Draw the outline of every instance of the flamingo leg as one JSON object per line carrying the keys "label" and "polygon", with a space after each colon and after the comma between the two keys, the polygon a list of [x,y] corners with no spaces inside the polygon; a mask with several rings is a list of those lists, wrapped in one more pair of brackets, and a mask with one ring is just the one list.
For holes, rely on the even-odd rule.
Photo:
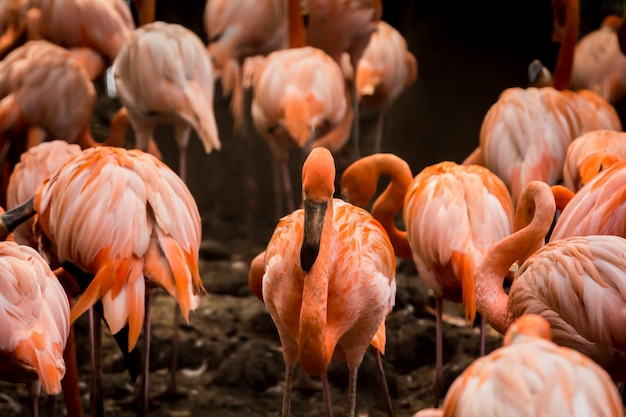
{"label": "flamingo leg", "polygon": [[380,153],[383,133],[384,121],[384,115],[382,111],[377,116],[375,133],[374,152],[375,153]]}
{"label": "flamingo leg", "polygon": [[[358,101],[357,94],[356,82],[352,81],[354,82],[350,82],[350,97],[352,104],[354,116],[351,138],[353,142],[353,153],[351,162],[358,160],[360,157],[359,128],[360,118],[359,105]],[[356,69],[356,66],[352,67]]]}
{"label": "flamingo leg", "polygon": [[293,194],[292,190],[290,174],[288,165],[287,161],[282,161],[281,168],[282,166],[282,173],[284,192],[287,213],[292,213],[295,209],[293,198]]}
{"label": "flamingo leg", "polygon": [[481,315],[480,330],[480,344],[479,353],[481,357],[485,355],[485,344],[486,326],[486,322],[484,316]]}
{"label": "flamingo leg", "polygon": [[34,381],[29,382],[26,384],[28,393],[31,401],[29,405],[32,417],[38,417],[39,413],[38,404],[38,399],[41,388],[41,384],[39,379],[35,379]]}
{"label": "flamingo leg", "polygon": [[90,308],[88,313],[89,317],[89,322],[91,349],[92,381],[92,385],[90,394],[92,415],[99,417],[104,417],[104,411],[102,391],[102,357],[101,346],[102,342],[101,337],[102,336],[101,321],[100,317],[96,316],[94,309]]}
{"label": "flamingo leg", "polygon": [[53,395],[47,394],[46,399],[46,409],[47,417],[54,417],[56,414],[56,395]]}
{"label": "flamingo leg", "polygon": [[61,382],[64,401],[67,411],[67,415],[70,416],[83,417],[84,413],[81,405],[80,392],[78,386],[78,371],[76,357],[76,346],[74,326],[70,326],[70,331],[65,349],[63,355],[66,367],[66,372],[64,377]]}
{"label": "flamingo leg", "polygon": [[374,351],[378,367],[381,377],[381,382],[383,390],[385,397],[387,409],[390,417],[393,417],[393,408],[390,394],[384,371],[381,354],[379,350],[374,348]]}
{"label": "flamingo leg", "polygon": [[325,402],[326,412],[327,417],[333,417],[332,405],[332,401],[330,393],[330,389],[329,385],[328,376],[326,372],[324,372],[321,377],[322,381],[322,385],[323,397]]}
{"label": "flamingo leg", "polygon": [[346,410],[346,417],[354,417],[356,413],[356,397],[357,379],[358,367],[349,368],[349,379],[348,396],[348,400]]}
{"label": "flamingo leg", "polygon": [[282,410],[281,417],[291,417],[291,400],[292,384],[295,366],[286,365],[284,386],[283,399]]}
{"label": "flamingo leg", "polygon": [[284,214],[283,210],[284,198],[282,180],[283,182],[283,176],[282,172],[284,171],[283,166],[283,162],[274,159],[273,170],[273,183],[274,187],[275,209],[276,219],[281,218]]}
{"label": "flamingo leg", "polygon": [[149,365],[150,343],[150,310],[153,290],[146,288],[145,297],[145,303],[144,310],[145,312],[143,334],[143,373],[141,383],[140,400],[141,404],[138,410],[138,416],[145,417],[149,415],[149,407],[150,403],[149,396]]}
{"label": "flamingo leg", "polygon": [[443,382],[443,362],[442,358],[443,352],[443,344],[442,335],[443,331],[442,318],[442,312],[443,298],[437,298],[436,301],[436,368],[434,385],[433,389],[434,393],[434,407],[438,408]]}

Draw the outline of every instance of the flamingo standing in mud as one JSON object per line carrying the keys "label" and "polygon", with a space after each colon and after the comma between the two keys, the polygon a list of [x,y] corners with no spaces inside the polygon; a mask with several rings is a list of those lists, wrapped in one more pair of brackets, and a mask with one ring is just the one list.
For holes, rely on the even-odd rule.
{"label": "flamingo standing in mud", "polygon": [[[474,298],[474,271],[492,245],[509,234],[512,229],[513,206],[510,195],[500,179],[484,167],[473,165],[458,165],[453,162],[443,162],[426,168],[413,179],[407,163],[393,154],[375,154],[360,159],[347,168],[342,177],[342,193],[351,203],[365,208],[375,194],[379,178],[383,175],[389,175],[392,181],[372,206],[372,214],[386,228],[398,257],[413,258],[420,276],[434,292],[436,303],[436,374],[434,384],[434,399],[437,406],[443,382],[443,345],[442,304],[444,299],[464,303],[466,321],[472,323],[475,317],[476,308]],[[394,223],[394,214],[402,209],[406,232],[398,230]],[[484,355],[484,322],[481,322],[480,353]]]}
{"label": "flamingo standing in mud", "polygon": [[[11,242],[0,242],[0,314],[2,326],[0,328],[0,379],[10,382],[26,382],[31,401],[31,416],[38,416],[38,399],[41,385],[49,396],[61,393],[61,381],[65,374],[65,367],[63,353],[70,329],[70,307],[63,288],[45,261],[34,249]],[[53,402],[55,397],[49,397]]]}
{"label": "flamingo standing in mud", "polygon": [[355,417],[357,372],[365,352],[371,343],[379,354],[385,350],[385,319],[394,304],[395,294],[395,260],[393,248],[382,226],[365,211],[334,198],[335,164],[330,152],[324,148],[315,148],[304,163],[302,176],[304,208],[284,217],[276,227],[265,253],[265,271],[262,284],[263,299],[279,332],[286,366],[282,415],[289,416],[293,373],[297,363],[309,374],[322,376],[327,413],[331,415],[330,396],[326,371],[332,357],[347,360],[349,374],[347,416]]}
{"label": "flamingo standing in mud", "polygon": [[[165,165],[152,156],[140,151],[109,147],[97,147],[86,150],[66,164],[38,190],[34,200],[3,216],[4,227],[10,229],[15,227],[14,213],[39,214],[34,228],[40,231],[47,257],[64,267],[86,287],[71,311],[72,322],[99,299],[103,305],[104,317],[114,335],[128,324],[128,352],[135,347],[143,322],[144,330],[144,363],[141,395],[143,402],[140,415],[146,415],[148,405],[149,311],[152,292],[155,287],[162,287],[177,300],[183,317],[188,321],[189,311],[195,309],[204,290],[198,271],[198,250],[200,242],[200,217],[193,197],[180,178]],[[85,278],[85,274],[95,274]]]}
{"label": "flamingo standing in mud", "polygon": [[424,409],[412,417],[487,417],[507,415],[534,416],[544,415],[567,417],[583,414],[601,417],[623,417],[624,413],[617,389],[606,372],[589,358],[572,349],[561,347],[551,342],[551,331],[549,323],[542,317],[534,314],[522,315],[511,325],[505,336],[504,346],[471,364],[451,386],[441,409]]}
{"label": "flamingo standing in mud", "polygon": [[[554,197],[549,186],[542,181],[532,181],[522,193],[515,215],[516,232],[494,244],[476,270],[475,277],[476,308],[495,330],[504,334],[514,320],[525,314],[539,314],[549,322],[556,344],[574,349],[588,356],[606,370],[616,382],[626,381],[626,341],[624,337],[623,324],[626,320],[626,290],[624,284],[626,262],[622,255],[626,250],[626,239],[618,236],[601,235],[575,236],[552,241],[543,247],[544,239],[552,223],[556,209]],[[520,263],[508,295],[504,291],[501,280],[515,261]]]}
{"label": "flamingo standing in mud", "polygon": [[510,189],[515,206],[524,186],[534,179],[555,185],[561,178],[567,148],[573,139],[591,130],[604,129],[622,131],[621,123],[615,109],[601,96],[589,90],[582,90],[578,92],[566,91],[570,84],[574,49],[579,27],[579,0],[567,0],[558,2],[553,2],[555,23],[554,29],[562,41],[554,73],[553,87],[510,88],[504,91],[486,114],[481,127],[479,147],[465,160],[464,164],[474,163],[484,165],[501,178]]}
{"label": "flamingo standing in mud", "polygon": [[275,160],[274,171],[274,182],[277,214],[280,218],[284,212],[282,208],[284,200],[288,212],[294,211],[294,207],[291,180],[287,163],[289,149],[295,147],[303,149],[307,153],[314,147],[325,147],[334,152],[340,151],[349,138],[353,115],[343,77],[340,67],[323,51],[310,47],[284,49],[270,53],[254,77],[252,112],[253,122],[260,135],[267,141]]}
{"label": "flamingo standing in mud", "polygon": [[384,21],[379,21],[377,27],[377,31],[372,34],[368,45],[358,62],[355,77],[357,100],[363,110],[371,111],[377,114],[373,148],[373,153],[379,153],[382,139],[384,115],[402,92],[416,81],[418,69],[416,57],[408,51],[406,41],[398,31]]}

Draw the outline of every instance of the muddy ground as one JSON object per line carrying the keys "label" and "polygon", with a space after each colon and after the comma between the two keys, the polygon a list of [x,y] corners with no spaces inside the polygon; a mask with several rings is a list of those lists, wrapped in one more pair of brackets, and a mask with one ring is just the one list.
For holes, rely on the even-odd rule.
{"label": "muddy ground", "polygon": [[[201,252],[201,275],[208,293],[187,325],[181,325],[180,384],[187,397],[174,402],[160,401],[150,414],[157,417],[217,416],[280,416],[284,366],[277,332],[263,304],[247,288],[248,261],[264,248],[276,223],[272,193],[270,156],[266,144],[253,133],[234,135],[227,100],[223,99],[217,85],[215,109],[223,150],[205,156],[195,134],[190,142],[189,187],[197,202],[202,218],[204,243]],[[461,161],[477,144],[482,117],[504,88],[525,85],[527,64],[536,57],[552,68],[558,48],[550,41],[551,17],[550,0],[527,1],[522,8],[517,2],[431,2],[412,0],[385,1],[383,18],[400,30],[419,63],[419,79],[390,110],[385,121],[383,151],[392,152],[407,160],[415,174],[428,165],[444,160]],[[396,279],[398,288],[395,308],[387,319],[387,351],[383,361],[396,415],[404,417],[432,404],[435,352],[434,298],[418,276],[411,261],[399,261]],[[464,326],[458,306],[446,303],[447,317],[444,327],[444,356],[446,388],[478,354],[478,330]],[[151,394],[158,393],[166,383],[171,355],[173,300],[159,291],[152,308]],[[129,417],[136,414],[126,400],[134,390],[112,338],[105,331],[104,378],[105,415]],[[368,352],[360,369],[357,398],[358,415],[375,417],[387,415],[373,353]],[[206,41],[201,22],[204,0],[180,0],[176,2],[158,2],[156,18],[189,26]],[[89,347],[84,316],[77,323],[78,353],[84,408],[89,416],[88,388],[90,383]],[[24,386],[0,383],[0,391],[14,400],[0,399],[0,416],[28,416]],[[324,416],[323,399],[320,391],[300,391],[293,394],[293,416]],[[343,415],[348,379],[345,363],[331,364],[329,376],[336,415]],[[92,125],[94,137],[105,138],[110,117],[120,104],[100,94]],[[610,1],[599,2],[581,1],[583,32],[597,27],[602,16],[610,11]],[[176,170],[178,160],[171,129],[164,127],[156,135],[166,163]],[[299,190],[299,157],[295,154],[291,162],[294,190]],[[491,332],[487,340],[487,351],[500,345],[501,337]],[[247,165],[254,181],[244,178]],[[58,398],[59,414],[63,414],[62,401]],[[363,131],[367,131],[368,122],[364,120]]]}

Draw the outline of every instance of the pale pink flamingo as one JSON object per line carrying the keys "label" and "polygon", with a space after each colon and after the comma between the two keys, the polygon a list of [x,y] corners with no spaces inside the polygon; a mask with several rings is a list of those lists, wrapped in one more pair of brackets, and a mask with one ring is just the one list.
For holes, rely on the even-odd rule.
{"label": "pale pink flamingo", "polygon": [[563,171],[563,177],[564,185],[574,192],[577,192],[581,187],[589,182],[594,176],[614,163],[620,160],[626,159],[626,133],[622,132],[605,130],[593,130],[573,140],[569,146],[566,154]]}
{"label": "pale pink flamingo", "polygon": [[565,155],[570,142],[575,138],[591,130],[604,129],[621,131],[621,123],[615,109],[599,95],[588,90],[582,90],[578,92],[564,91],[570,84],[573,53],[579,26],[579,7],[578,0],[553,1],[555,24],[554,29],[561,43],[554,75],[554,87],[509,88],[502,93],[497,101],[488,111],[481,126],[479,147],[463,162],[483,164],[501,178],[510,189],[515,205],[526,184],[533,180],[540,180],[554,185],[561,179]]}
{"label": "pale pink flamingo", "polygon": [[617,389],[606,372],[589,358],[575,350],[559,346],[551,341],[551,331],[549,323],[542,317],[534,314],[526,314],[517,319],[509,328],[506,334],[503,347],[472,363],[453,383],[440,410],[422,410],[412,417],[442,416],[455,417],[492,417],[505,415],[522,417],[549,416],[570,417],[588,415],[607,417],[624,417],[624,412]]}
{"label": "pale pink flamingo", "polygon": [[325,147],[334,152],[338,151],[348,142],[353,115],[341,68],[323,51],[310,47],[286,49],[274,52],[268,55],[259,71],[255,74],[252,107],[253,122],[258,132],[267,142],[275,159],[274,170],[274,184],[277,210],[279,217],[283,214],[283,201],[288,213],[294,210],[294,200],[287,162],[290,148],[301,148],[306,152],[315,147]]}
{"label": "pale pink flamingo", "polygon": [[398,31],[384,21],[379,21],[377,27],[377,31],[372,34],[368,44],[357,64],[355,77],[357,100],[362,110],[377,112],[377,119],[373,150],[375,154],[379,153],[383,130],[383,117],[386,112],[402,92],[416,81],[418,69],[416,57],[408,51],[406,41]]}
{"label": "pale pink flamingo", "polygon": [[349,371],[348,401],[345,415],[355,417],[357,372],[365,352],[370,344],[376,349],[378,359],[385,348],[385,319],[394,304],[395,296],[395,259],[392,245],[382,226],[365,211],[334,198],[335,164],[330,152],[323,148],[316,148],[309,155],[303,167],[302,175],[304,207],[282,218],[275,230],[265,252],[265,272],[262,283],[263,299],[277,327],[281,341],[286,366],[282,415],[289,416],[293,373],[298,362],[307,374],[322,375],[327,412],[331,411],[326,370],[332,358],[346,360]]}
{"label": "pale pink flamingo", "polygon": [[[359,159],[346,169],[342,177],[342,192],[347,199],[360,207],[366,207],[375,193],[379,178],[383,175],[390,175],[391,182],[372,207],[372,214],[386,228],[398,257],[413,258],[420,276],[433,291],[436,301],[436,375],[434,385],[434,401],[438,406],[443,380],[443,347],[442,304],[444,299],[463,303],[465,310],[465,318],[470,324],[474,321],[476,310],[474,298],[474,271],[490,247],[512,231],[513,208],[511,198],[503,182],[486,168],[475,165],[459,165],[447,161],[427,167],[413,179],[407,163],[393,154],[376,154]],[[394,223],[394,214],[402,209],[406,232],[398,230]],[[481,323],[480,352],[484,354],[484,322]]]}
{"label": "pale pink flamingo", "polygon": [[[152,156],[141,151],[110,147],[89,148],[67,163],[39,188],[33,202],[17,208],[31,215],[33,209],[39,215],[34,227],[39,231],[48,259],[56,260],[73,275],[94,274],[83,294],[71,310],[72,322],[98,300],[102,301],[104,316],[113,335],[127,325],[129,329],[127,350],[131,351],[135,347],[143,322],[144,328],[144,361],[142,385],[142,416],[147,413],[148,399],[149,307],[154,287],[162,287],[177,300],[184,318],[188,321],[189,311],[195,309],[204,290],[198,271],[198,249],[200,242],[200,217],[194,199],[182,180],[165,165]],[[13,213],[7,211],[2,219],[11,225]]]}
{"label": "pale pink flamingo", "polygon": [[70,329],[70,306],[62,286],[46,262],[34,249],[11,242],[0,242],[0,323],[0,379],[11,382],[26,382],[31,401],[31,412],[33,416],[38,416],[38,399],[41,385],[49,396],[61,393],[61,381],[65,374],[65,364],[63,358],[63,353]]}
{"label": "pale pink flamingo", "polygon": [[[539,314],[549,322],[556,344],[574,349],[588,356],[605,369],[615,381],[626,381],[626,342],[624,327],[626,320],[626,289],[624,278],[626,271],[626,262],[621,254],[626,250],[626,239],[616,236],[603,235],[577,236],[552,241],[543,247],[544,239],[552,223],[555,212],[555,201],[550,187],[545,182],[533,181],[525,189],[520,198],[514,221],[516,232],[493,245],[475,272],[476,307],[496,331],[504,334],[515,319],[525,314]],[[511,264],[517,261],[520,263],[508,295],[504,292],[502,281]]]}

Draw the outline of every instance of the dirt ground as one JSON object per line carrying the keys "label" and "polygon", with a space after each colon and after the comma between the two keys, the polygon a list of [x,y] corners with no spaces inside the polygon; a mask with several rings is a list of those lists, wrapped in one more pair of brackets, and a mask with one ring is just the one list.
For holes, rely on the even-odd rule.
{"label": "dirt ground", "polygon": [[[201,275],[208,293],[187,325],[181,325],[181,339],[179,384],[187,396],[175,402],[159,401],[150,414],[156,417],[214,416],[280,416],[284,366],[277,332],[264,306],[247,288],[248,261],[265,246],[277,221],[273,206],[270,157],[267,147],[256,135],[234,135],[227,101],[221,97],[218,84],[215,109],[223,150],[205,156],[195,135],[190,142],[189,187],[199,206],[203,224],[203,246],[201,252]],[[514,2],[419,2],[411,0],[385,1],[383,17],[401,31],[419,62],[419,80],[397,102],[386,117],[382,151],[393,152],[407,160],[415,174],[425,166],[444,160],[460,161],[476,146],[482,117],[504,88],[525,85],[526,65],[536,56],[552,67],[557,49],[550,41],[550,1],[530,1],[521,8]],[[432,382],[434,377],[435,345],[434,299],[410,261],[399,261],[396,279],[398,289],[395,307],[387,319],[387,346],[383,361],[396,416],[404,417],[432,404]],[[445,388],[478,356],[478,329],[464,326],[459,307],[446,302],[447,319],[444,328]],[[151,394],[159,392],[167,381],[171,352],[173,299],[159,291],[152,306]],[[134,391],[119,351],[105,330],[104,341],[104,389],[105,415],[123,417],[136,415],[126,400]],[[359,371],[357,407],[360,416],[385,416],[386,410],[374,356],[368,352]],[[204,1],[184,0],[158,3],[157,19],[182,23],[196,31],[205,40],[201,20]],[[77,322],[78,356],[84,408],[89,416],[90,369],[86,322],[84,317]],[[0,397],[0,416],[28,416],[26,391],[23,385],[0,383],[0,392],[13,400]],[[294,416],[324,416],[321,391],[296,391],[291,404]],[[332,364],[329,373],[334,409],[338,416],[344,412],[348,379],[345,363]],[[91,128],[96,138],[105,138],[110,117],[120,103],[100,95]],[[177,169],[177,155],[170,128],[164,127],[156,133],[166,163]],[[592,29],[599,21],[599,10],[588,11],[583,23]],[[299,162],[297,157],[291,161],[294,190],[299,190]],[[487,351],[500,346],[501,337],[492,331],[487,338]],[[246,165],[252,173],[254,188],[245,177]],[[58,398],[59,414],[63,415],[62,399]]]}

